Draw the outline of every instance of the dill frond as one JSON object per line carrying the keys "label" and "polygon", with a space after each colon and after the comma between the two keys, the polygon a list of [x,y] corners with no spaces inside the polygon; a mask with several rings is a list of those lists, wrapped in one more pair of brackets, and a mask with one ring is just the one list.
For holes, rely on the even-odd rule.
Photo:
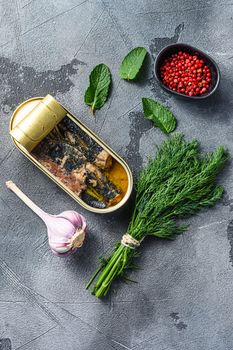
{"label": "dill frond", "polygon": [[[127,232],[136,239],[140,240],[147,236],[154,236],[165,239],[173,239],[178,235],[186,231],[189,225],[177,224],[177,219],[181,219],[194,214],[202,208],[213,206],[221,197],[224,191],[223,187],[217,184],[216,179],[218,174],[225,164],[228,158],[228,153],[221,145],[212,153],[201,155],[199,144],[197,140],[190,141],[186,141],[182,134],[176,134],[168,139],[157,149],[157,153],[154,159],[150,159],[148,164],[140,174],[136,187],[136,198],[134,210],[129,225]],[[132,259],[137,255],[136,251],[122,245],[118,242],[111,256],[106,260],[99,277],[93,290],[93,294],[98,297],[102,297],[106,295],[113,280],[120,277],[125,277],[125,271],[129,269],[132,264]]]}

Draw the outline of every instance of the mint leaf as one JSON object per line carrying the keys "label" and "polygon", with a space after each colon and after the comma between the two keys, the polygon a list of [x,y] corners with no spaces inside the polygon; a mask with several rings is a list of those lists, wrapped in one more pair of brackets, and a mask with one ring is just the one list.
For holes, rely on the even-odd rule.
{"label": "mint leaf", "polygon": [[156,127],[160,128],[165,134],[172,132],[176,127],[176,119],[170,110],[161,104],[160,103],[148,98],[142,98],[142,102],[144,114],[145,118],[152,120]]}
{"label": "mint leaf", "polygon": [[91,109],[93,113],[96,109],[100,109],[103,106],[107,99],[108,98],[109,90],[111,82],[111,74],[109,68],[104,64],[98,64],[92,71],[89,77],[89,86],[86,91],[85,93],[84,100],[87,105],[91,106]]}
{"label": "mint leaf", "polygon": [[126,55],[122,62],[120,66],[120,78],[123,79],[130,80],[134,80],[136,77],[142,65],[144,60],[147,53],[146,49],[142,47],[136,47]]}

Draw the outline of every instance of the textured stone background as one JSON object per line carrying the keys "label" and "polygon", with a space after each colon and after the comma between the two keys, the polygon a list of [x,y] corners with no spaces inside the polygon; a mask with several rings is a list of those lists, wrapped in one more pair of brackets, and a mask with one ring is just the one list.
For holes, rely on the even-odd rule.
{"label": "textured stone background", "polygon": [[[142,244],[140,264],[143,269],[136,274],[138,284],[129,286],[117,282],[109,297],[102,302],[96,299],[83,287],[97,265],[98,256],[109,250],[127,228],[128,211],[109,216],[103,216],[87,213],[37,169],[14,148],[8,133],[8,124],[14,108],[25,99],[50,93],[63,103],[98,134],[117,152],[126,159],[136,175],[149,156],[154,154],[155,145],[166,137],[143,118],[140,100],[142,96],[155,98],[170,107],[179,120],[178,130],[190,137],[200,138],[204,150],[212,150],[219,143],[224,144],[233,155],[232,89],[233,81],[233,2],[228,0],[197,1],[165,0],[83,0],[0,0],[0,104],[1,108],[0,129],[0,224],[0,350],[47,350],[124,350],[233,350],[232,321],[233,317],[233,172],[230,165],[220,179],[226,188],[225,197],[218,206],[191,219],[189,231],[172,243],[151,239]],[[219,90],[214,97],[200,103],[178,99],[163,92],[153,80],[152,65],[157,53],[164,45],[176,42],[187,42],[204,50],[214,57],[219,64],[222,74],[222,82]],[[62,260],[52,255],[48,247],[45,227],[42,222],[11,193],[6,189],[4,183],[10,179],[14,181],[39,205],[49,212],[56,213],[72,208],[86,215],[89,223],[89,234],[85,246],[74,256]],[[91,116],[83,102],[83,96],[92,67],[102,61],[111,68],[113,79],[113,89],[107,104],[96,115],[96,120]],[[151,54],[141,80],[136,85],[119,80],[119,64],[126,53],[134,47],[144,45]]]}

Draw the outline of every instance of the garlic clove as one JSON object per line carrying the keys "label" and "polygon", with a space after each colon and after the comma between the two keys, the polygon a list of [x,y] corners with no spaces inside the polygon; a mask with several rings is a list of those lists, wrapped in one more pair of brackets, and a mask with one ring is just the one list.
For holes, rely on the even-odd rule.
{"label": "garlic clove", "polygon": [[76,212],[71,210],[68,210],[63,212],[58,215],[56,215],[56,217],[68,219],[76,228],[82,227],[84,231],[85,230],[86,230],[87,225],[86,220],[84,216]]}
{"label": "garlic clove", "polygon": [[57,253],[62,254],[66,253],[71,252],[70,249],[71,248],[67,246],[69,245],[65,245],[61,246],[56,245],[55,249],[51,248],[52,251]]}
{"label": "garlic clove", "polygon": [[72,249],[66,250],[68,249],[64,249],[62,250],[61,248],[60,252],[56,250],[55,250],[50,247],[53,254],[59,257],[66,257],[72,254],[73,254],[74,251],[70,250]]}
{"label": "garlic clove", "polygon": [[75,234],[76,228],[68,219],[56,217],[51,217],[51,219],[47,220],[46,223],[47,228],[48,232],[48,237],[50,241],[51,242],[55,242],[59,244],[62,243],[68,243],[71,238]]}

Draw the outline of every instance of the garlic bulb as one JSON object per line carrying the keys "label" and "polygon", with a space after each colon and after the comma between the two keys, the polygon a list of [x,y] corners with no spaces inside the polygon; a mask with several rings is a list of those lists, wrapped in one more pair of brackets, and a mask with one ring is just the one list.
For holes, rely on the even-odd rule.
{"label": "garlic bulb", "polygon": [[41,209],[26,196],[12,181],[7,181],[6,186],[11,190],[29,207],[42,219],[47,227],[48,239],[49,244],[51,249],[53,253],[59,256],[66,256],[74,252],[83,245],[86,233],[86,226],[87,228],[86,219],[82,215],[74,211],[65,211],[60,214],[56,215],[51,215],[45,212]]}
{"label": "garlic bulb", "polygon": [[47,227],[49,244],[51,249],[56,255],[60,255],[64,256],[64,254],[68,255],[69,253],[74,252],[83,245],[83,242],[85,238],[86,230],[86,221],[84,217],[78,213],[74,211],[65,211],[60,214],[55,216],[49,214],[50,218],[47,217],[45,222]]}

